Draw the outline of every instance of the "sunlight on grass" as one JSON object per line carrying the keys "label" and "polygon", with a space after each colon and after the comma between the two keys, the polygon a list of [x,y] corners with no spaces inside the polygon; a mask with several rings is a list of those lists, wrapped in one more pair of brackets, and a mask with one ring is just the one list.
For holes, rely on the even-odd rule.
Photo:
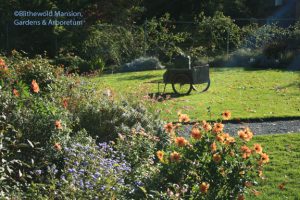
{"label": "sunlight on grass", "polygon": [[[270,159],[270,163],[266,165],[264,173],[265,179],[259,182],[260,186],[254,188],[262,194],[255,197],[252,193],[248,199],[259,199],[263,200],[268,199],[276,200],[289,199],[300,199],[300,134],[298,133],[294,134],[275,135],[261,136],[256,136],[250,144],[259,143],[263,146],[264,150],[269,154]],[[279,185],[283,185],[283,188],[279,189]]]}
{"label": "sunlight on grass", "polygon": [[[241,68],[226,69],[211,68],[210,74],[211,80],[211,86],[207,92],[201,93],[192,92],[191,95],[185,96],[175,97],[170,100],[163,102],[159,102],[147,104],[150,110],[161,110],[161,117],[166,120],[170,121],[174,121],[176,116],[177,111],[181,110],[184,113],[188,113],[193,119],[211,119],[207,112],[207,108],[211,107],[211,113],[220,113],[224,110],[231,110],[234,114],[233,118],[260,118],[275,117],[300,116],[300,101],[299,78],[299,72],[292,72],[276,70],[245,70]],[[157,84],[150,84],[149,82],[155,80],[161,80],[164,70],[152,71],[127,73],[108,75],[91,79],[96,83],[98,88],[110,88],[120,96],[132,96],[140,98],[148,94],[157,92]],[[171,85],[167,85],[166,93],[173,93]],[[216,119],[220,116],[212,115],[212,119]],[[162,91],[163,85],[160,86]]]}

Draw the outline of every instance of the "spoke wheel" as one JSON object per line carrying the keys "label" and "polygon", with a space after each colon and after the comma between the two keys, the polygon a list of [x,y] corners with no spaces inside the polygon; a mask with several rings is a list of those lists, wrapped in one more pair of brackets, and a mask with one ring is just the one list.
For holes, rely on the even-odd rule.
{"label": "spoke wheel", "polygon": [[204,92],[208,90],[210,86],[210,80],[209,78],[208,82],[200,84],[194,85],[196,84],[192,85],[192,89],[198,92],[199,93],[200,93]]}
{"label": "spoke wheel", "polygon": [[174,92],[179,95],[186,95],[190,94],[190,93],[192,89],[192,84],[190,79],[187,75],[183,74],[178,74],[177,76],[176,74],[173,80],[172,87]]}

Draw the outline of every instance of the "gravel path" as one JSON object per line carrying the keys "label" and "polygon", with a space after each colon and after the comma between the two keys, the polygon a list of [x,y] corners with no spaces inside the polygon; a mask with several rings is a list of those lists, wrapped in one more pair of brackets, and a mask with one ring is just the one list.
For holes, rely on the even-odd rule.
{"label": "gravel path", "polygon": [[[258,122],[254,122],[244,123],[246,122],[238,123],[231,122],[225,123],[224,133],[225,132],[229,133],[232,135],[237,135],[237,131],[241,128],[245,127],[249,127],[255,135],[277,134],[294,133],[300,133],[300,120],[298,119],[296,120],[278,120],[274,121]],[[188,125],[183,129],[186,129],[182,132],[178,134],[182,135],[188,135],[192,127],[192,125]]]}

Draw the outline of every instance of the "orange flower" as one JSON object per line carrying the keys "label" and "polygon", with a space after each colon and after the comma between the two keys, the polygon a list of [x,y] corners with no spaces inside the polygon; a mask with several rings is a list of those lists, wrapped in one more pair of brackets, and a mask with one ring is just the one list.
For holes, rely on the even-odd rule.
{"label": "orange flower", "polygon": [[61,151],[62,148],[60,143],[55,143],[54,145],[54,149],[58,150],[56,151]]}
{"label": "orange flower", "polygon": [[243,145],[242,147],[241,145],[241,150],[243,154],[242,153],[242,158],[247,159],[250,157],[252,152],[250,148],[245,145]]}
{"label": "orange flower", "polygon": [[227,110],[228,111],[224,111],[222,114],[223,119],[225,120],[229,120],[231,117],[231,112]]}
{"label": "orange flower", "polygon": [[262,148],[260,144],[254,144],[254,149],[256,153],[261,154],[262,152]]}
{"label": "orange flower", "polygon": [[188,143],[184,137],[176,137],[175,139],[175,143],[180,147],[182,147],[186,145]]}
{"label": "orange flower", "polygon": [[190,119],[188,115],[186,114],[179,114],[179,122],[181,122],[185,123],[190,121]]}
{"label": "orange flower", "polygon": [[285,188],[285,183],[284,182],[280,184],[279,183],[278,187],[280,190],[284,190]]}
{"label": "orange flower", "polygon": [[269,161],[269,157],[266,153],[262,153],[261,155],[260,162],[262,164],[268,163]]}
{"label": "orange flower", "polygon": [[206,182],[202,182],[200,186],[200,191],[203,193],[207,193],[210,186],[210,184]]}
{"label": "orange flower", "polygon": [[219,163],[220,162],[222,158],[220,154],[214,154],[213,157],[213,159],[215,163]]}
{"label": "orange flower", "polygon": [[18,90],[14,88],[12,92],[14,96],[19,97],[20,95]]}
{"label": "orange flower", "polygon": [[68,105],[68,99],[66,98],[64,98],[62,103],[64,108],[67,109]]}
{"label": "orange flower", "polygon": [[243,194],[239,194],[237,200],[245,200],[245,196]]}
{"label": "orange flower", "polygon": [[174,127],[171,121],[169,124],[168,122],[165,126],[164,124],[164,128],[167,133],[171,133],[173,131]]}
{"label": "orange flower", "polygon": [[163,151],[157,151],[156,156],[157,154],[158,159],[161,161],[163,161],[164,153]]}
{"label": "orange flower", "polygon": [[38,93],[40,91],[39,86],[36,81],[37,80],[32,80],[31,87],[31,88],[34,93]]}
{"label": "orange flower", "polygon": [[225,138],[224,137],[222,134],[218,134],[216,137],[216,140],[221,143],[224,143]]}
{"label": "orange flower", "polygon": [[253,186],[253,184],[251,182],[247,181],[243,184],[247,187],[248,187],[248,188]]}
{"label": "orange flower", "polygon": [[210,131],[212,128],[210,124],[204,121],[205,123],[204,122],[202,126],[205,131]]}
{"label": "orange flower", "polygon": [[235,143],[235,138],[230,136],[228,137],[226,137],[226,139],[225,143],[228,145],[233,144],[231,143]]}
{"label": "orange flower", "polygon": [[217,148],[217,146],[215,142],[213,142],[210,146],[212,152],[216,152]]}
{"label": "orange flower", "polygon": [[195,139],[201,139],[202,135],[200,132],[201,131],[197,128],[193,128],[191,132],[191,136]]}
{"label": "orange flower", "polygon": [[58,129],[62,129],[61,121],[60,120],[56,120],[55,123],[55,128]]}
{"label": "orange flower", "polygon": [[0,66],[5,66],[6,65],[4,60],[1,58],[0,59]]}
{"label": "orange flower", "polygon": [[252,139],[253,135],[252,131],[248,128],[244,128],[243,130],[238,131],[238,134],[241,139],[245,141],[250,141]]}
{"label": "orange flower", "polygon": [[181,156],[180,154],[175,151],[172,153],[171,152],[170,158],[171,162],[178,162],[180,160]]}
{"label": "orange flower", "polygon": [[213,128],[213,132],[215,133],[219,133],[223,131],[224,125],[221,123],[215,123]]}

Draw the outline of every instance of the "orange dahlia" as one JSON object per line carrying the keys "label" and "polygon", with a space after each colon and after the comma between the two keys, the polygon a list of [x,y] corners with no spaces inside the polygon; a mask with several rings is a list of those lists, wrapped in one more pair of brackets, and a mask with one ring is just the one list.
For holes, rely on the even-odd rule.
{"label": "orange dahlia", "polygon": [[261,154],[262,152],[262,148],[260,144],[254,144],[254,149],[256,153]]}
{"label": "orange dahlia", "polygon": [[202,135],[199,129],[197,128],[193,128],[191,131],[191,137],[195,139],[201,139]]}
{"label": "orange dahlia", "polygon": [[243,130],[238,131],[238,134],[241,139],[245,141],[250,141],[252,139],[253,135],[252,131],[247,127],[248,128],[244,128]]}
{"label": "orange dahlia", "polygon": [[212,128],[210,124],[204,121],[202,126],[205,131],[210,131]]}
{"label": "orange dahlia", "polygon": [[55,123],[55,128],[58,129],[62,129],[62,125],[60,120],[56,120]]}
{"label": "orange dahlia", "polygon": [[164,124],[164,128],[167,133],[171,133],[173,131],[174,127],[172,122],[169,123],[168,122],[165,126]]}
{"label": "orange dahlia", "polygon": [[170,158],[171,162],[178,162],[180,160],[181,156],[178,152],[175,151],[171,153]]}
{"label": "orange dahlia", "polygon": [[210,146],[212,152],[216,152],[217,148],[217,146],[215,142],[213,142]]}
{"label": "orange dahlia", "polygon": [[181,122],[186,123],[190,121],[190,119],[188,115],[186,114],[179,114],[179,122]]}
{"label": "orange dahlia", "polygon": [[220,154],[217,153],[213,155],[213,159],[215,163],[219,163],[220,162],[222,158]]}
{"label": "orange dahlia", "polygon": [[21,96],[20,95],[18,90],[14,88],[12,91],[13,95],[17,97]]}
{"label": "orange dahlia", "polygon": [[223,131],[224,125],[221,123],[215,123],[213,128],[213,132],[215,133],[219,133]]}
{"label": "orange dahlia", "polygon": [[187,145],[188,142],[187,141],[184,137],[176,137],[175,139],[175,143],[180,147],[182,147],[186,145]]}
{"label": "orange dahlia", "polygon": [[241,145],[241,150],[243,154],[242,153],[242,158],[246,159],[250,157],[252,152],[250,148],[245,145],[243,145],[242,147]]}
{"label": "orange dahlia", "polygon": [[5,62],[1,57],[0,59],[0,68],[2,66],[6,66]]}
{"label": "orange dahlia", "polygon": [[34,93],[38,93],[40,91],[39,86],[36,81],[37,80],[32,80],[31,84],[31,88]]}
{"label": "orange dahlia", "polygon": [[210,186],[210,184],[206,182],[202,182],[200,185],[200,191],[203,193],[207,193]]}
{"label": "orange dahlia", "polygon": [[54,149],[58,150],[56,151],[61,151],[62,148],[60,143],[55,143],[54,145]]}
{"label": "orange dahlia", "polygon": [[261,154],[260,163],[265,164],[269,162],[269,156],[265,153],[263,153]]}
{"label": "orange dahlia", "polygon": [[227,110],[228,111],[224,111],[222,114],[223,119],[225,120],[229,120],[231,117],[231,112]]}

